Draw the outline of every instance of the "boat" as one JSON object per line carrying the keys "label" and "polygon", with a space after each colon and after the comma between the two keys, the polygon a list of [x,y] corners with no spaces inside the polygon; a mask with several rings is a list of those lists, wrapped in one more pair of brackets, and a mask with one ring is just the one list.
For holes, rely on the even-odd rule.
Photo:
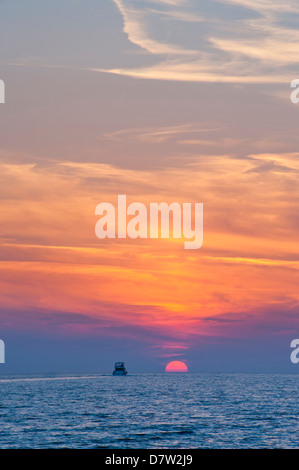
{"label": "boat", "polygon": [[114,368],[113,374],[114,376],[119,375],[127,375],[127,368],[126,370],[124,362],[116,362]]}

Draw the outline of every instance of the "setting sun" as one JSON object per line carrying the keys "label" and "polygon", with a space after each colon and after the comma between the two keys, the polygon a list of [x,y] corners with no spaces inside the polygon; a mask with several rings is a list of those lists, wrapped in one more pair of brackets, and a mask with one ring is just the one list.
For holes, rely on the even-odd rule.
{"label": "setting sun", "polygon": [[166,365],[165,372],[188,372],[188,368],[184,362],[180,361],[172,361]]}

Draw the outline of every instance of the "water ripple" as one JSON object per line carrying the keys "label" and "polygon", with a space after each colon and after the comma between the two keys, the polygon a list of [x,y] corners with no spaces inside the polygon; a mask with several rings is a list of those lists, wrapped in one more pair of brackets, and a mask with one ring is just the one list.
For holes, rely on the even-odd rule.
{"label": "water ripple", "polygon": [[0,379],[0,448],[218,448],[299,448],[299,404],[298,395],[299,375],[197,374],[141,374],[118,378],[109,376],[43,377],[8,377]]}

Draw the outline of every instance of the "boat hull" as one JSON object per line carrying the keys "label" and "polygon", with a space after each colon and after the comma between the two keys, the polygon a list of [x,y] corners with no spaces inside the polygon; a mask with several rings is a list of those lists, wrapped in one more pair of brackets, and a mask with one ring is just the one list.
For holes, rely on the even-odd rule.
{"label": "boat hull", "polygon": [[113,374],[115,376],[122,376],[127,375],[127,371],[114,371]]}

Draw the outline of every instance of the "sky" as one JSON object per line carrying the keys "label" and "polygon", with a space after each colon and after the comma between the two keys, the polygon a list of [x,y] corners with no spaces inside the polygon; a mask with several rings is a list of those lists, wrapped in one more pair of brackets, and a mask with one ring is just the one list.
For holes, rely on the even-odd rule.
{"label": "sky", "polygon": [[[6,103],[0,105],[0,336],[5,342],[6,364],[0,364],[0,373],[111,373],[115,361],[125,361],[129,372],[162,372],[170,360],[184,360],[191,372],[241,372],[298,373],[299,367],[290,362],[290,341],[298,337],[298,282],[299,256],[298,181],[299,173],[298,134],[299,106],[290,101],[290,82],[298,76],[299,6],[297,1],[243,0],[53,0],[49,2],[6,0],[0,1],[0,79],[5,81]],[[117,204],[117,194],[126,194],[128,202],[204,203],[204,242],[200,250],[185,250],[180,239],[98,239],[95,235],[95,207],[102,202]]]}

